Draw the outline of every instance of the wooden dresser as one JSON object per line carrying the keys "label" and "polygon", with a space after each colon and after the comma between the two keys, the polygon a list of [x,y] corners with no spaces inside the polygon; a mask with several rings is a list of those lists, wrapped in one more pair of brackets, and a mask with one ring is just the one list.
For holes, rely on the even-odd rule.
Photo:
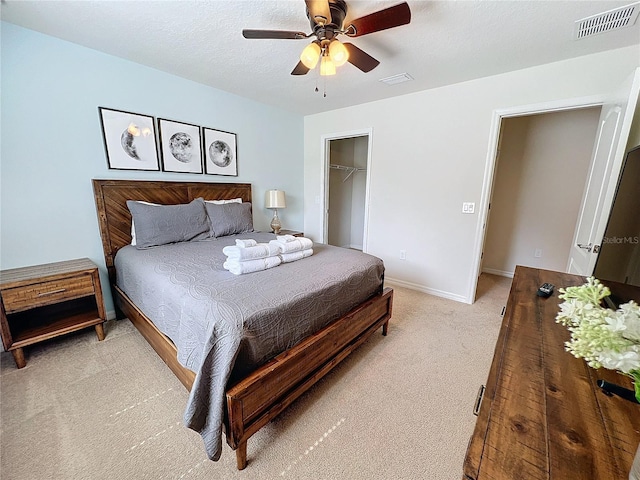
{"label": "wooden dresser", "polygon": [[[598,378],[633,389],[630,378],[605,369],[594,370],[564,350],[564,342],[570,338],[566,327],[555,323],[559,303],[558,288],[585,283],[583,277],[562,273],[523,267],[517,267],[480,410],[464,463],[463,480],[489,479],[626,480],[640,441],[640,406],[615,396],[609,398],[596,385]],[[557,286],[554,294],[547,299],[536,296],[537,288],[546,281]],[[640,289],[627,287],[619,294],[627,299],[640,297]],[[604,282],[615,293],[620,293],[608,282]]]}
{"label": "wooden dresser", "polygon": [[99,341],[104,339],[103,323],[106,317],[98,270],[97,266],[87,258],[0,271],[0,332],[4,348],[13,354],[17,367],[22,369],[26,364],[23,347],[94,325]]}

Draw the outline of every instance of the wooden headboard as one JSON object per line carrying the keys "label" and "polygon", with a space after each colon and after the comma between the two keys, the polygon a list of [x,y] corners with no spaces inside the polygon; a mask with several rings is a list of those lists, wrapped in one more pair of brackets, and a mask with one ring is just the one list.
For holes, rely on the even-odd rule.
{"label": "wooden headboard", "polygon": [[94,179],[92,181],[106,265],[109,274],[110,284],[115,285],[115,277],[114,258],[119,249],[131,243],[131,215],[126,204],[127,199],[168,205],[188,203],[199,196],[206,200],[216,200],[238,198],[242,198],[243,202],[252,202],[251,184],[239,183],[174,182],[156,181],[114,180],[104,180]]}

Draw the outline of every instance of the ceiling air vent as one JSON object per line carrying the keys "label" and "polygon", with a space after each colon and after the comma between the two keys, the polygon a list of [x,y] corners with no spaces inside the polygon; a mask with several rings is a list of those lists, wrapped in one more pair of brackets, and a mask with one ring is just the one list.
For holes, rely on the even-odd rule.
{"label": "ceiling air vent", "polygon": [[388,85],[393,85],[401,83],[408,81],[413,80],[413,76],[412,78],[408,73],[403,73],[380,79],[379,81]]}
{"label": "ceiling air vent", "polygon": [[614,9],[592,16],[579,20],[575,22],[575,39],[579,39],[626,27],[632,26],[635,22],[640,11],[640,1],[636,3]]}

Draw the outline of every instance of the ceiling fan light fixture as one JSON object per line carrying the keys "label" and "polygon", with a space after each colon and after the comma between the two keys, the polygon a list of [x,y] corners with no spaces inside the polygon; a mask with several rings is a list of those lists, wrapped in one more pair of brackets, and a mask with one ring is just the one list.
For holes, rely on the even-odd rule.
{"label": "ceiling fan light fixture", "polygon": [[342,66],[347,62],[349,57],[349,53],[345,46],[341,42],[337,40],[332,40],[328,48],[329,56],[336,67]]}
{"label": "ceiling fan light fixture", "polygon": [[312,69],[317,65],[319,58],[320,60],[321,49],[317,42],[312,42],[304,48],[300,56],[301,61],[307,68]]}
{"label": "ceiling fan light fixture", "polygon": [[330,76],[336,74],[336,67],[334,63],[329,56],[323,55],[321,59],[320,70],[320,76]]}

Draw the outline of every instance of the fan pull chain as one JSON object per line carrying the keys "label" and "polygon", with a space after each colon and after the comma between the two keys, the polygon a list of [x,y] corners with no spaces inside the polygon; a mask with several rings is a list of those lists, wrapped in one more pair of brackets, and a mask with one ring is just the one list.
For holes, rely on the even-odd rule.
{"label": "fan pull chain", "polygon": [[[323,97],[325,98],[327,97],[326,88],[326,79],[325,77],[321,77],[323,85]],[[316,78],[315,82],[315,86],[314,91],[317,93],[319,93],[318,83],[318,79]]]}

